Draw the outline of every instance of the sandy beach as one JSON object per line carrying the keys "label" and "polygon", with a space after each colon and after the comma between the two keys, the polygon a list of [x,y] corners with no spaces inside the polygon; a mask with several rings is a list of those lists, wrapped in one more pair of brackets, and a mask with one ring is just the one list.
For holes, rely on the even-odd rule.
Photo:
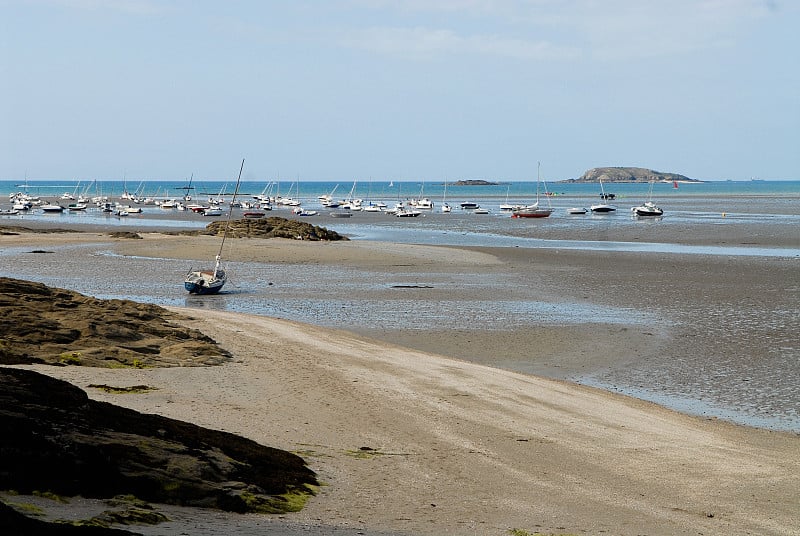
{"label": "sandy beach", "polygon": [[[233,261],[273,262],[278,267],[354,265],[374,275],[400,269],[418,274],[417,282],[467,271],[534,285],[543,300],[600,302],[627,307],[646,294],[672,322],[574,324],[521,330],[449,330],[333,329],[262,316],[205,309],[172,308],[187,315],[186,323],[213,337],[235,356],[226,366],[124,370],[34,366],[35,370],[70,381],[83,388],[92,383],[154,386],[156,391],[134,395],[113,395],[87,389],[93,398],[234,433],[302,455],[325,484],[304,510],[266,524],[277,535],[284,525],[344,528],[363,534],[507,534],[510,529],[548,534],[800,534],[799,441],[798,435],[731,424],[718,419],[688,416],[647,402],[558,379],[616,368],[633,357],[657,370],[656,360],[685,363],[716,347],[758,354],[769,337],[791,340],[792,322],[764,327],[727,322],[729,305],[744,300],[750,309],[796,310],[796,260],[673,255],[666,258],[602,252],[390,245],[364,241],[319,244],[280,240],[235,240],[226,255]],[[65,235],[19,235],[2,237],[4,247],[43,248],[70,243],[106,243],[123,255],[207,259],[217,240],[146,233],[143,240],[122,240],[91,232]],[[515,354],[525,353],[529,373],[546,373],[550,379],[507,369]],[[480,300],[498,291],[493,288],[473,288],[459,299]],[[405,289],[429,300],[441,299],[435,284],[433,288]]]}

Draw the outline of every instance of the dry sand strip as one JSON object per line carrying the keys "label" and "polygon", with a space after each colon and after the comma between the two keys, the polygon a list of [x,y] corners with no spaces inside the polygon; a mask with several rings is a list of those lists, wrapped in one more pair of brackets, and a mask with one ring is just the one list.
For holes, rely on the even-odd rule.
{"label": "dry sand strip", "polygon": [[418,535],[467,534],[505,535],[513,528],[545,533],[634,535],[715,534],[800,534],[800,439],[797,435],[759,430],[690,417],[641,401],[559,381],[518,374],[393,346],[338,331],[258,316],[213,311],[174,308],[191,316],[190,324],[217,340],[234,354],[236,362],[218,367],[125,370],[35,366],[29,367],[86,388],[91,382],[119,386],[147,384],[159,390],[137,395],[112,395],[89,388],[90,397],[239,434],[264,444],[300,453],[326,484],[304,510],[287,518],[290,522],[327,524],[369,531],[401,531]]}

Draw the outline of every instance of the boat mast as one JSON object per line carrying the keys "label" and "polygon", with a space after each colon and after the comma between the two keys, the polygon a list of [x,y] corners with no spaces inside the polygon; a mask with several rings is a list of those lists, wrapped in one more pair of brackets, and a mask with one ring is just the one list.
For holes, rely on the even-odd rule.
{"label": "boat mast", "polygon": [[213,276],[216,279],[220,265],[222,253],[232,214],[235,202],[239,189],[241,177],[245,160],[243,158],[240,168],[235,190],[231,202],[230,201],[228,216],[226,221],[222,240],[219,251],[215,258],[215,264]]}

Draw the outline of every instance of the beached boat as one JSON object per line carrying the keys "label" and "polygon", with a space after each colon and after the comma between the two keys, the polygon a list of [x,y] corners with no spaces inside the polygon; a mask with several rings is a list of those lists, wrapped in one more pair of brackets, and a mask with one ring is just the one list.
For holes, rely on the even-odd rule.
{"label": "beached boat", "polygon": [[[230,207],[224,229],[219,251],[215,258],[215,263],[213,269],[203,270],[190,270],[185,277],[184,284],[185,289],[191,294],[206,295],[215,294],[219,292],[227,281],[227,275],[225,271],[221,266],[221,261],[223,249],[229,226],[233,208]],[[244,162],[243,158],[241,165],[233,198],[234,201],[238,193]]]}
{"label": "beached boat", "polygon": [[221,216],[222,212],[221,208],[217,207],[208,207],[203,210],[202,213],[205,216]]}
{"label": "beached boat", "polygon": [[292,210],[292,213],[298,216],[313,216],[318,215],[318,211],[314,210],[305,209],[299,206]]}
{"label": "beached boat", "polygon": [[414,208],[409,207],[405,207],[395,211],[395,216],[400,217],[419,217],[422,212]]}
{"label": "beached boat", "polygon": [[600,197],[603,202],[597,203],[590,206],[590,210],[594,213],[604,213],[606,214],[615,212],[618,208],[616,206],[603,201],[615,199],[615,194],[609,193],[604,193],[602,181],[601,179],[600,182],[601,192]]}
{"label": "beached boat", "polygon": [[473,210],[479,207],[478,203],[469,201],[465,202],[460,203],[460,208],[464,210]]}
{"label": "beached boat", "polygon": [[525,206],[512,210],[511,218],[544,218],[549,217],[552,213],[552,209],[541,207],[536,203],[534,204]]}
{"label": "beached boat", "polygon": [[499,205],[499,210],[506,212],[513,211],[514,209],[521,208],[520,206],[515,204],[509,203],[510,183],[507,188],[505,202]]}
{"label": "beached boat", "polygon": [[571,207],[567,209],[567,214],[574,215],[582,215],[587,213],[588,209],[584,207]]}
{"label": "beached boat", "polygon": [[409,203],[417,209],[426,210],[432,210],[434,206],[433,201],[426,197],[423,197],[413,200]]}
{"label": "beached boat", "polygon": [[663,210],[651,201],[646,201],[641,205],[631,208],[635,215],[644,217],[661,216],[663,215]]}
{"label": "beached boat", "polygon": [[65,209],[63,206],[55,204],[49,203],[48,204],[42,205],[40,207],[44,212],[49,213],[59,213],[64,211]]}
{"label": "beached boat", "polygon": [[631,207],[631,211],[637,216],[646,217],[662,216],[664,211],[652,201],[652,192],[654,184],[654,180],[651,180],[648,192],[648,200],[638,206]]}
{"label": "beached boat", "polygon": [[72,203],[67,206],[69,211],[81,211],[86,210],[87,206],[85,203]]}
{"label": "beached boat", "polygon": [[540,173],[540,162],[537,162],[537,179],[536,202],[530,205],[517,207],[511,210],[513,218],[545,218],[551,215],[553,211],[551,207],[545,208],[540,206],[540,186],[541,182]]}
{"label": "beached boat", "polygon": [[445,179],[444,184],[442,199],[440,209],[441,213],[451,213],[452,207],[448,204],[446,200],[447,190],[447,182]]}

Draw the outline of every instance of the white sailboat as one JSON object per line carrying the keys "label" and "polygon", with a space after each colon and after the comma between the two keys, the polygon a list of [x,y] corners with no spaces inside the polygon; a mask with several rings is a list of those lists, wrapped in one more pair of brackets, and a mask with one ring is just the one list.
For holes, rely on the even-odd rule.
{"label": "white sailboat", "polygon": [[452,209],[452,207],[446,202],[447,186],[447,180],[445,179],[442,199],[441,210],[442,213],[451,213]]}
{"label": "white sailboat", "polygon": [[221,266],[221,260],[224,245],[229,226],[235,200],[238,193],[244,162],[243,158],[241,165],[232,201],[229,207],[228,218],[227,218],[219,251],[215,258],[215,263],[213,269],[209,270],[190,270],[187,274],[184,283],[185,289],[191,294],[206,295],[218,293],[222,288],[227,280],[227,275],[225,271]]}
{"label": "white sailboat", "polygon": [[542,218],[549,217],[552,213],[552,208],[539,207],[540,199],[540,185],[541,181],[540,174],[540,162],[537,162],[537,179],[536,202],[530,205],[518,207],[512,209],[512,218]]}

